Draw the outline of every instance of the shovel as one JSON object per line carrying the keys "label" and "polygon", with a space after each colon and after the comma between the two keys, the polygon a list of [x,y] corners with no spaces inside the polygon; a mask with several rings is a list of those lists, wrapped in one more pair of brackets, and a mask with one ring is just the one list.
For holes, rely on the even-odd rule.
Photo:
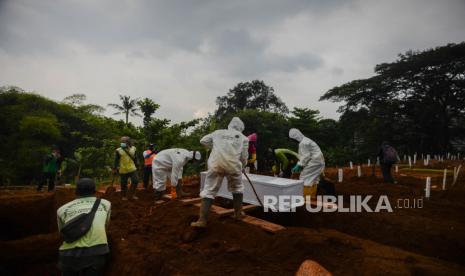
{"label": "shovel", "polygon": [[114,194],[112,193],[116,192],[116,190],[113,184],[114,184],[115,179],[116,175],[113,171],[112,176],[112,178],[111,185],[106,189],[105,194],[107,195]]}
{"label": "shovel", "polygon": [[246,170],[242,170],[243,173],[250,184],[257,199],[261,206],[263,207],[263,205],[256,191],[254,186],[248,176],[246,172],[244,171]]}

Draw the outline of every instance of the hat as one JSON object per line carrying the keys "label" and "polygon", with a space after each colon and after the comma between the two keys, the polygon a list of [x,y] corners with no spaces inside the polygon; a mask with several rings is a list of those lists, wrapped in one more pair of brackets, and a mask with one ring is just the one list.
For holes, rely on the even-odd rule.
{"label": "hat", "polygon": [[82,178],[77,182],[76,187],[76,192],[75,190],[76,195],[81,196],[90,196],[95,194],[96,192],[96,186],[94,181],[90,178]]}
{"label": "hat", "polygon": [[247,138],[248,138],[250,142],[257,142],[257,134],[255,133],[250,134]]}

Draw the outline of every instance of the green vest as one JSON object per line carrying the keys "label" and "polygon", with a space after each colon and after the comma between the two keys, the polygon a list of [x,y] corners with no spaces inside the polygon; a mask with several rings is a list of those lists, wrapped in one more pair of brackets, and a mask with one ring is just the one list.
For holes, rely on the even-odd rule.
{"label": "green vest", "polygon": [[59,170],[58,165],[58,158],[53,155],[54,154],[49,154],[51,155],[47,155],[47,157],[51,157],[51,159],[45,162],[44,162],[42,171],[45,173],[55,173]]}
{"label": "green vest", "polygon": [[[119,148],[116,150],[118,153],[120,157],[119,172],[121,174],[125,174],[133,172],[137,170],[136,166],[133,160],[131,160],[136,158],[135,153],[136,149],[133,145],[131,148],[126,148],[126,151],[121,148]],[[132,157],[132,158],[127,154],[129,153]]]}

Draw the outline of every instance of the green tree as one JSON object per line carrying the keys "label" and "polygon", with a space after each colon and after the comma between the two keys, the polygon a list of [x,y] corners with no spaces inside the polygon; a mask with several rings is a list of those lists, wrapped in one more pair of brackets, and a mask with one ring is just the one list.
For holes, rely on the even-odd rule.
{"label": "green tree", "polygon": [[61,101],[65,104],[67,104],[75,108],[79,111],[84,113],[99,114],[103,113],[106,109],[101,106],[93,104],[85,104],[87,97],[85,94],[73,94],[71,95],[66,97]]}
{"label": "green tree", "polygon": [[463,125],[465,114],[465,42],[458,44],[452,44],[418,52],[409,51],[404,54],[400,54],[396,62],[379,64],[375,68],[376,75],[368,79],[356,80],[331,89],[322,96],[320,100],[328,100],[345,103],[339,110],[345,115],[345,119],[351,121],[350,117],[357,116],[357,112],[364,109],[365,116],[359,116],[358,122],[359,136],[373,150],[383,140],[390,140],[399,145],[405,145],[404,151],[410,151],[443,153],[451,149],[451,141],[465,139],[465,133]]}
{"label": "green tree", "polygon": [[147,128],[150,122],[151,118],[152,115],[157,111],[160,106],[160,105],[148,98],[144,98],[144,99],[138,101],[137,103],[139,107],[143,114],[143,122],[144,128]]}
{"label": "green tree", "polygon": [[[69,162],[64,175],[66,181],[71,181],[78,171],[77,162],[71,162],[77,149],[83,149],[87,152],[94,153],[88,163],[84,163],[83,174],[94,177],[103,177],[107,172],[105,167],[111,165],[115,149],[119,143],[119,137],[127,135],[133,138],[139,149],[144,145],[143,134],[134,125],[96,114],[90,110],[81,108],[86,105],[83,101],[59,103],[33,93],[28,93],[16,87],[1,87],[0,93],[0,143],[0,185],[7,183],[20,184],[27,184],[38,180],[41,173],[43,157],[49,152],[53,144],[58,145],[61,149],[62,154]],[[80,95],[77,99],[85,100]]]}
{"label": "green tree", "polygon": [[319,125],[318,124],[320,119],[318,110],[313,110],[309,108],[299,108],[295,107],[291,112],[292,116],[288,118],[290,123],[293,128],[297,128],[305,134],[313,137],[317,134]]}
{"label": "green tree", "polygon": [[156,145],[157,149],[161,149],[162,144],[159,144],[163,130],[169,126],[171,120],[165,119],[151,118],[153,119],[149,121],[149,123],[145,129],[146,133],[146,138],[148,141],[156,143]]}
{"label": "green tree", "polygon": [[61,134],[56,117],[50,114],[51,115],[35,116],[24,116],[19,124],[19,130],[20,135],[30,138],[34,138],[45,142],[54,143],[60,138]]}
{"label": "green tree", "polygon": [[129,122],[129,116],[142,116],[138,113],[137,100],[138,99],[133,99],[132,100],[130,96],[123,95],[119,95],[121,101],[121,105],[113,103],[108,104],[108,106],[112,107],[118,111],[114,113],[114,115],[123,114],[125,115],[125,120],[126,126]]}
{"label": "green tree", "polygon": [[275,95],[273,87],[266,85],[263,81],[255,80],[251,82],[242,82],[236,85],[234,88],[230,89],[226,96],[217,97],[216,102],[218,107],[215,113],[216,117],[223,117],[228,114],[233,114],[248,109],[255,109],[260,111],[275,112],[286,114],[288,113],[288,108],[280,98]]}

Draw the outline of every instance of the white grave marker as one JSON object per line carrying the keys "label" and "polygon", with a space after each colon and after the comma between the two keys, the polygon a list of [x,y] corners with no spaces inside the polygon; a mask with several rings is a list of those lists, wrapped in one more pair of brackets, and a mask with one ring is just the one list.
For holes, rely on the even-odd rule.
{"label": "white grave marker", "polygon": [[447,177],[447,169],[444,169],[443,180],[442,186],[442,190],[445,190]]}
{"label": "white grave marker", "polygon": [[427,177],[426,180],[425,195],[426,198],[430,198],[431,184],[431,177]]}

